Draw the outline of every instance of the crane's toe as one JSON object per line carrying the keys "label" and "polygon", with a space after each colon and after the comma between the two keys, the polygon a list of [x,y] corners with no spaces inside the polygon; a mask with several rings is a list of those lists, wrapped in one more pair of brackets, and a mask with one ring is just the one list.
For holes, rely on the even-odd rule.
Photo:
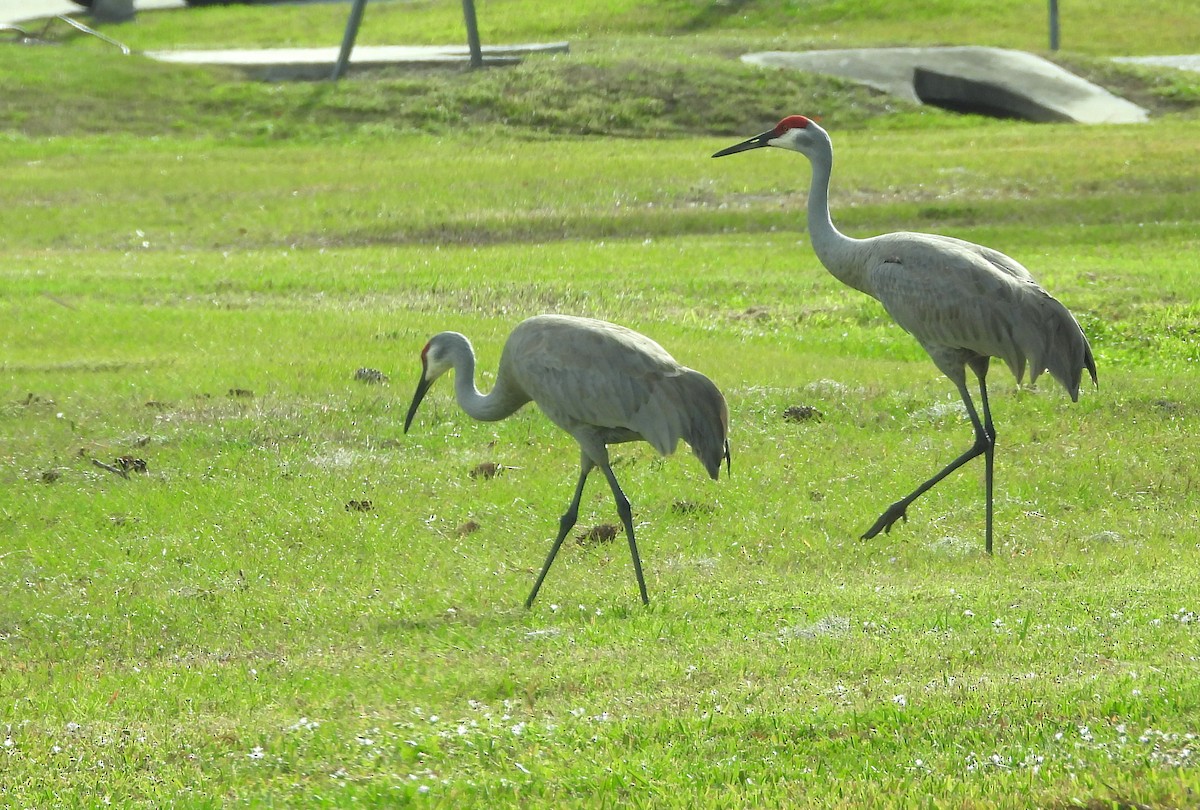
{"label": "crane's toe", "polygon": [[894,523],[898,520],[907,521],[906,509],[908,504],[902,501],[891,505],[860,538],[864,540],[872,539],[881,532],[889,533]]}

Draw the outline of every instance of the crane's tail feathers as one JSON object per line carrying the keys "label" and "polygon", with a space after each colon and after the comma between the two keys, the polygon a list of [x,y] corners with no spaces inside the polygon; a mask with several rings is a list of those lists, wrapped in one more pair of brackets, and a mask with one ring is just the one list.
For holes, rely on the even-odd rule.
{"label": "crane's tail feathers", "polygon": [[1067,391],[1073,401],[1077,401],[1084,369],[1089,371],[1093,384],[1097,384],[1097,375],[1094,357],[1087,339],[1075,318],[1066,307],[1047,294],[1043,300],[1048,310],[1043,321],[1044,329],[1027,332],[1021,349],[1030,362],[1030,382],[1033,383],[1043,370],[1048,371]]}
{"label": "crane's tail feathers", "polygon": [[686,413],[685,423],[681,427],[682,438],[686,441],[712,478],[718,479],[722,462],[726,463],[727,472],[731,465],[728,438],[728,409],[723,396],[714,383],[701,373],[690,371],[679,379],[681,396],[684,400],[682,412]]}
{"label": "crane's tail feathers", "polygon": [[1098,387],[1098,382],[1097,369],[1090,345],[1086,345],[1085,362],[1085,366],[1089,372],[1093,386]]}
{"label": "crane's tail feathers", "polygon": [[1095,362],[1089,343],[1077,323],[1071,317],[1070,324],[1064,323],[1061,328],[1064,334],[1052,353],[1047,369],[1067,390],[1073,402],[1078,400],[1083,370],[1087,368],[1093,384],[1097,384],[1097,376]]}

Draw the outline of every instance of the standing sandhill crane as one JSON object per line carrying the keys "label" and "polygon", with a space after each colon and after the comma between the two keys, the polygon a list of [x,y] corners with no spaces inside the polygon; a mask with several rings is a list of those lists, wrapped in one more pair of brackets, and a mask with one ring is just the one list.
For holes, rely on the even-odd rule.
{"label": "standing sandhill crane", "polygon": [[[840,281],[879,300],[894,320],[917,339],[940,370],[955,384],[975,431],[974,445],[904,498],[890,505],[862,538],[872,538],[906,516],[908,506],[957,468],[981,454],[985,455],[986,552],[992,554],[993,466],[996,435],[989,407],[985,380],[991,357],[1004,359],[1019,383],[1028,364],[1032,384],[1044,369],[1063,385],[1073,400],[1077,402],[1084,367],[1096,384],[1096,367],[1088,341],[1071,313],[1039,285],[1025,267],[998,251],[958,239],[925,233],[896,232],[863,239],[846,237],[831,222],[828,197],[833,158],[832,143],[826,131],[805,116],[794,115],[783,118],[773,129],[713,154],[718,157],[762,147],[774,147],[798,151],[809,159],[813,171],[806,215],[812,246],[820,262]],[[983,415],[982,422],[966,385],[967,366],[978,379]]]}
{"label": "standing sandhill crane", "polygon": [[552,421],[575,438],[581,449],[581,471],[572,500],[560,520],[558,535],[525,604],[530,608],[567,533],[575,524],[586,479],[594,467],[599,467],[609,483],[628,540],[642,602],[649,603],[633,529],[631,507],[610,466],[607,445],[643,439],[664,455],[672,454],[681,438],[688,443],[711,477],[717,480],[722,459],[729,469],[727,404],[717,387],[704,375],[681,365],[656,342],[628,328],[598,320],[560,315],[539,315],[519,323],[508,338],[503,349],[494,386],[486,396],[474,386],[475,356],[467,337],[455,332],[443,332],[432,337],[421,352],[422,374],[404,424],[406,434],[425,392],[450,368],[455,369],[455,391],[458,404],[470,417],[487,422],[506,418],[532,399]]}

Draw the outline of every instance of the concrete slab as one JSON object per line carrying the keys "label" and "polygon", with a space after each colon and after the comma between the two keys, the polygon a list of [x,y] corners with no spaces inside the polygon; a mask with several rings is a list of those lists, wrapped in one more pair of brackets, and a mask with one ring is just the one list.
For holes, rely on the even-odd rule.
{"label": "concrete slab", "polygon": [[1160,56],[1128,57],[1112,57],[1113,61],[1128,63],[1143,64],[1200,72],[1200,55],[1164,55]]}
{"label": "concrete slab", "polygon": [[[199,65],[217,65],[238,69],[253,77],[270,81],[329,77],[341,49],[335,47],[174,51],[147,51],[145,55],[158,61]],[[469,49],[464,46],[356,46],[350,54],[350,70],[401,64],[409,66],[437,66],[469,63]],[[481,47],[485,66],[518,63],[523,55],[535,53],[568,52],[569,42],[519,44]]]}
{"label": "concrete slab", "polygon": [[743,56],[743,61],[765,67],[802,70],[849,79],[914,102],[934,104],[945,108],[1045,122],[1112,123],[1139,123],[1148,120],[1147,111],[1039,57],[1025,52],[983,47],[948,47],[944,48],[893,48],[751,53]]}

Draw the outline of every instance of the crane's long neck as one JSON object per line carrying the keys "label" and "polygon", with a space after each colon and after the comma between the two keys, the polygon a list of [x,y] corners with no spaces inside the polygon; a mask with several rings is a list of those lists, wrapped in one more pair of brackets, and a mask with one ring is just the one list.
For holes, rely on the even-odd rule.
{"label": "crane's long neck", "polygon": [[529,397],[513,386],[507,383],[503,374],[498,374],[496,385],[488,394],[482,394],[476,386],[475,379],[476,363],[474,353],[466,342],[455,346],[453,358],[455,395],[459,406],[472,418],[482,421],[498,421],[512,414],[528,401]]}
{"label": "crane's long neck", "polygon": [[807,221],[812,247],[821,263],[841,282],[860,291],[870,294],[867,284],[864,263],[860,260],[863,247],[862,241],[843,235],[832,223],[829,205],[829,189],[833,164],[832,146],[809,157],[812,168],[812,177],[808,199]]}

